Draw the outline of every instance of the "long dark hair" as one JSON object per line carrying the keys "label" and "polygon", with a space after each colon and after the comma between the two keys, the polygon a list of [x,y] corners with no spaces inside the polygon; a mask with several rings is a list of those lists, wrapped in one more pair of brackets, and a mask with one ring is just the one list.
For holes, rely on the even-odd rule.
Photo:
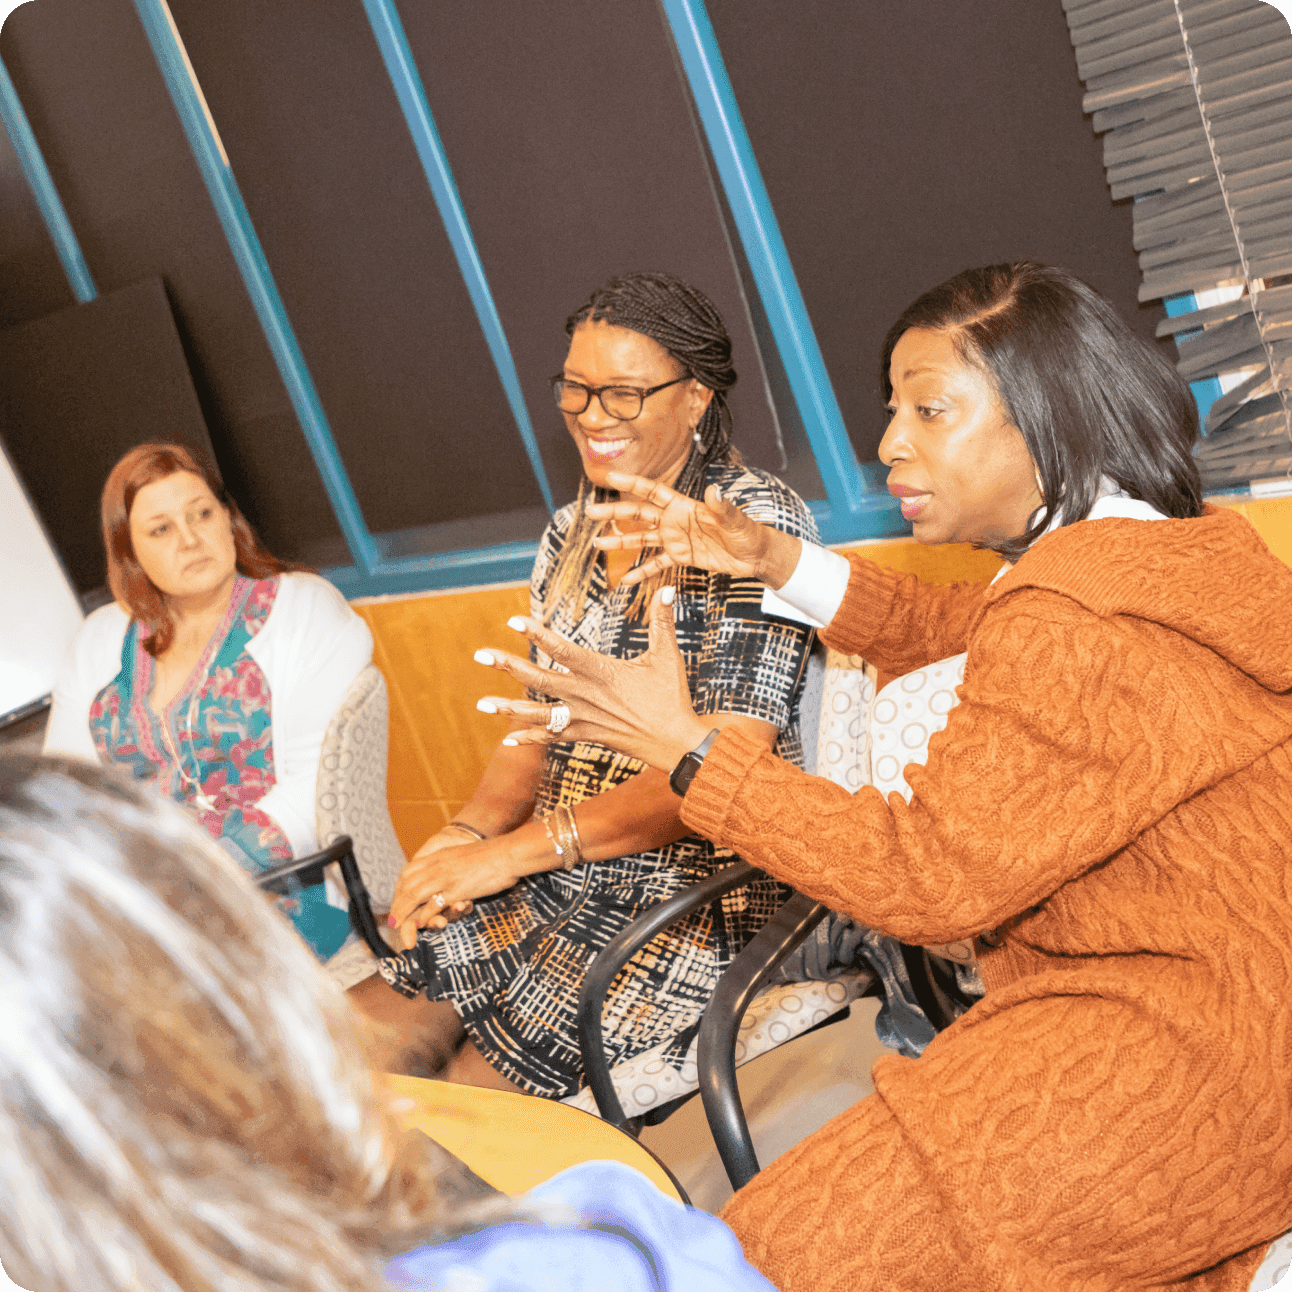
{"label": "long dark hair", "polygon": [[[741,458],[731,443],[733,423],[725,395],[738,380],[731,362],[731,341],[721,316],[704,293],[669,273],[636,272],[617,277],[593,292],[587,301],[566,320],[566,333],[571,337],[578,326],[586,322],[605,322],[643,334],[664,348],[683,368],[687,374],[714,393],[697,427],[691,451],[673,488],[691,497],[702,498],[708,468],[715,463],[739,464]],[[562,601],[573,598],[575,619],[581,617],[598,552],[591,542],[602,526],[586,517],[588,502],[601,503],[618,496],[612,491],[593,486],[585,475],[581,481],[574,520],[552,577],[544,613],[548,620]],[[656,587],[676,579],[675,569],[640,586],[629,611],[636,614],[647,606]]]}
{"label": "long dark hair", "polygon": [[962,359],[987,370],[1010,421],[1020,430],[1039,474],[1044,504],[1020,537],[986,545],[1013,562],[1029,548],[1060,508],[1062,525],[1084,520],[1100,494],[1101,477],[1108,476],[1132,497],[1145,501],[1170,518],[1191,518],[1202,514],[1201,479],[1191,450],[1198,435],[1197,407],[1186,383],[1164,358],[1133,332],[1111,303],[1067,269],[1028,262],[968,269],[922,295],[905,310],[887,333],[882,352],[881,381],[886,402],[892,396],[889,365],[897,341],[910,328],[949,332]]}
{"label": "long dark hair", "polygon": [[147,485],[182,471],[200,477],[230,517],[238,572],[255,580],[306,567],[282,561],[267,553],[213,467],[183,445],[168,443],[147,443],[131,449],[112,467],[101,497],[101,521],[108,568],[108,585],[116,600],[150,631],[142,646],[155,657],[163,653],[173,640],[175,625],[162,593],[150,580],[136,557],[130,531],[130,513],[138,492]]}

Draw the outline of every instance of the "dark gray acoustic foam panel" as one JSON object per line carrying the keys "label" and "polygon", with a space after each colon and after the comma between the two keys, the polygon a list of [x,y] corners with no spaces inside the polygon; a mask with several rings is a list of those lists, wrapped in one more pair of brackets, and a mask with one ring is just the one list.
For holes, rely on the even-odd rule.
{"label": "dark gray acoustic foam panel", "polygon": [[182,442],[211,457],[210,442],[161,280],[150,278],[0,333],[0,435],[79,593],[104,585],[105,563],[99,526],[99,499],[108,471],[128,448],[154,439]]}
{"label": "dark gray acoustic foam panel", "polygon": [[[15,9],[0,32],[0,49],[99,290],[106,293],[151,276],[162,278],[221,473],[269,549],[281,557],[317,563],[324,558],[349,559],[320,478],[136,12],[128,0],[41,0]],[[45,316],[66,304],[66,286],[50,281],[36,310],[31,291],[22,293],[23,314],[8,313],[15,323]],[[40,270],[32,252],[11,263],[13,272],[24,276]],[[7,300],[12,284],[0,279],[0,300]]]}

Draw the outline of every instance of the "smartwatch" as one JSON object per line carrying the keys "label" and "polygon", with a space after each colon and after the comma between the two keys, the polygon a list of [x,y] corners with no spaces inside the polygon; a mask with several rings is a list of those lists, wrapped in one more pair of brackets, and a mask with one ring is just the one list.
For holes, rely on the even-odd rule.
{"label": "smartwatch", "polygon": [[675,794],[684,797],[703,763],[704,759],[713,743],[720,733],[720,729],[715,728],[711,730],[701,743],[693,750],[683,755],[670,775],[669,782],[670,787]]}

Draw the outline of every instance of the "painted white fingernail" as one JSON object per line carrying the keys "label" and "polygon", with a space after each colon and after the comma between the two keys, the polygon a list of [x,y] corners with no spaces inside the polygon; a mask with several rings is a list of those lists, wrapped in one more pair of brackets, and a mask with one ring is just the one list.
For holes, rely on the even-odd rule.
{"label": "painted white fingernail", "polygon": [[499,711],[497,705],[490,701],[485,699],[480,699],[477,703],[476,707],[478,711],[490,714],[495,714]]}
{"label": "painted white fingernail", "polygon": [[517,747],[520,742],[509,737],[504,739],[500,742],[503,746],[512,747]]}
{"label": "painted white fingernail", "polygon": [[494,655],[486,650],[479,650],[474,653],[474,661],[483,665],[493,666],[496,662]]}
{"label": "painted white fingernail", "polygon": [[508,626],[514,630],[522,633],[526,628],[526,624],[524,619],[518,616],[514,616],[507,621]]}
{"label": "painted white fingernail", "polygon": [[666,586],[661,593],[661,601],[666,605],[672,605],[675,595],[675,588],[671,586]]}

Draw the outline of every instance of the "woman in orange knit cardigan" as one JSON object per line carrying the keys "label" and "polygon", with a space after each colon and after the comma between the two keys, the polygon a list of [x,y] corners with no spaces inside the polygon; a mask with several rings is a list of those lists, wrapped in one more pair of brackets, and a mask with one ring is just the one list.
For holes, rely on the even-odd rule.
{"label": "woman in orange knit cardigan", "polygon": [[[854,556],[849,561],[757,525],[711,494],[700,504],[645,480],[611,480],[638,500],[607,504],[605,515],[650,519],[657,551],[638,574],[680,563],[757,577],[822,622],[830,645],[900,674],[967,651],[959,700],[921,767],[907,767],[911,801],[864,787],[856,796],[785,764],[737,731],[714,732],[691,711],[664,590],[657,599],[650,652],[627,664],[578,651],[527,619],[522,628],[568,678],[494,651],[493,662],[570,707],[564,738],[596,739],[676,774],[684,822],[806,893],[914,945],[976,938],[986,996],[912,1060],[890,1055],[874,1064],[875,1093],[784,1155],[735,1196],[724,1213],[754,1262],[783,1289],[1245,1289],[1269,1242],[1292,1224],[1292,576],[1239,514],[1204,505],[1190,452],[1198,421],[1187,387],[1096,293],[1064,271],[1028,264],[969,271],[919,298],[888,333],[883,366],[893,419],[879,451],[917,540],[989,546],[1011,563],[990,587],[929,588]],[[527,722],[547,722],[550,707],[493,701]]]}

